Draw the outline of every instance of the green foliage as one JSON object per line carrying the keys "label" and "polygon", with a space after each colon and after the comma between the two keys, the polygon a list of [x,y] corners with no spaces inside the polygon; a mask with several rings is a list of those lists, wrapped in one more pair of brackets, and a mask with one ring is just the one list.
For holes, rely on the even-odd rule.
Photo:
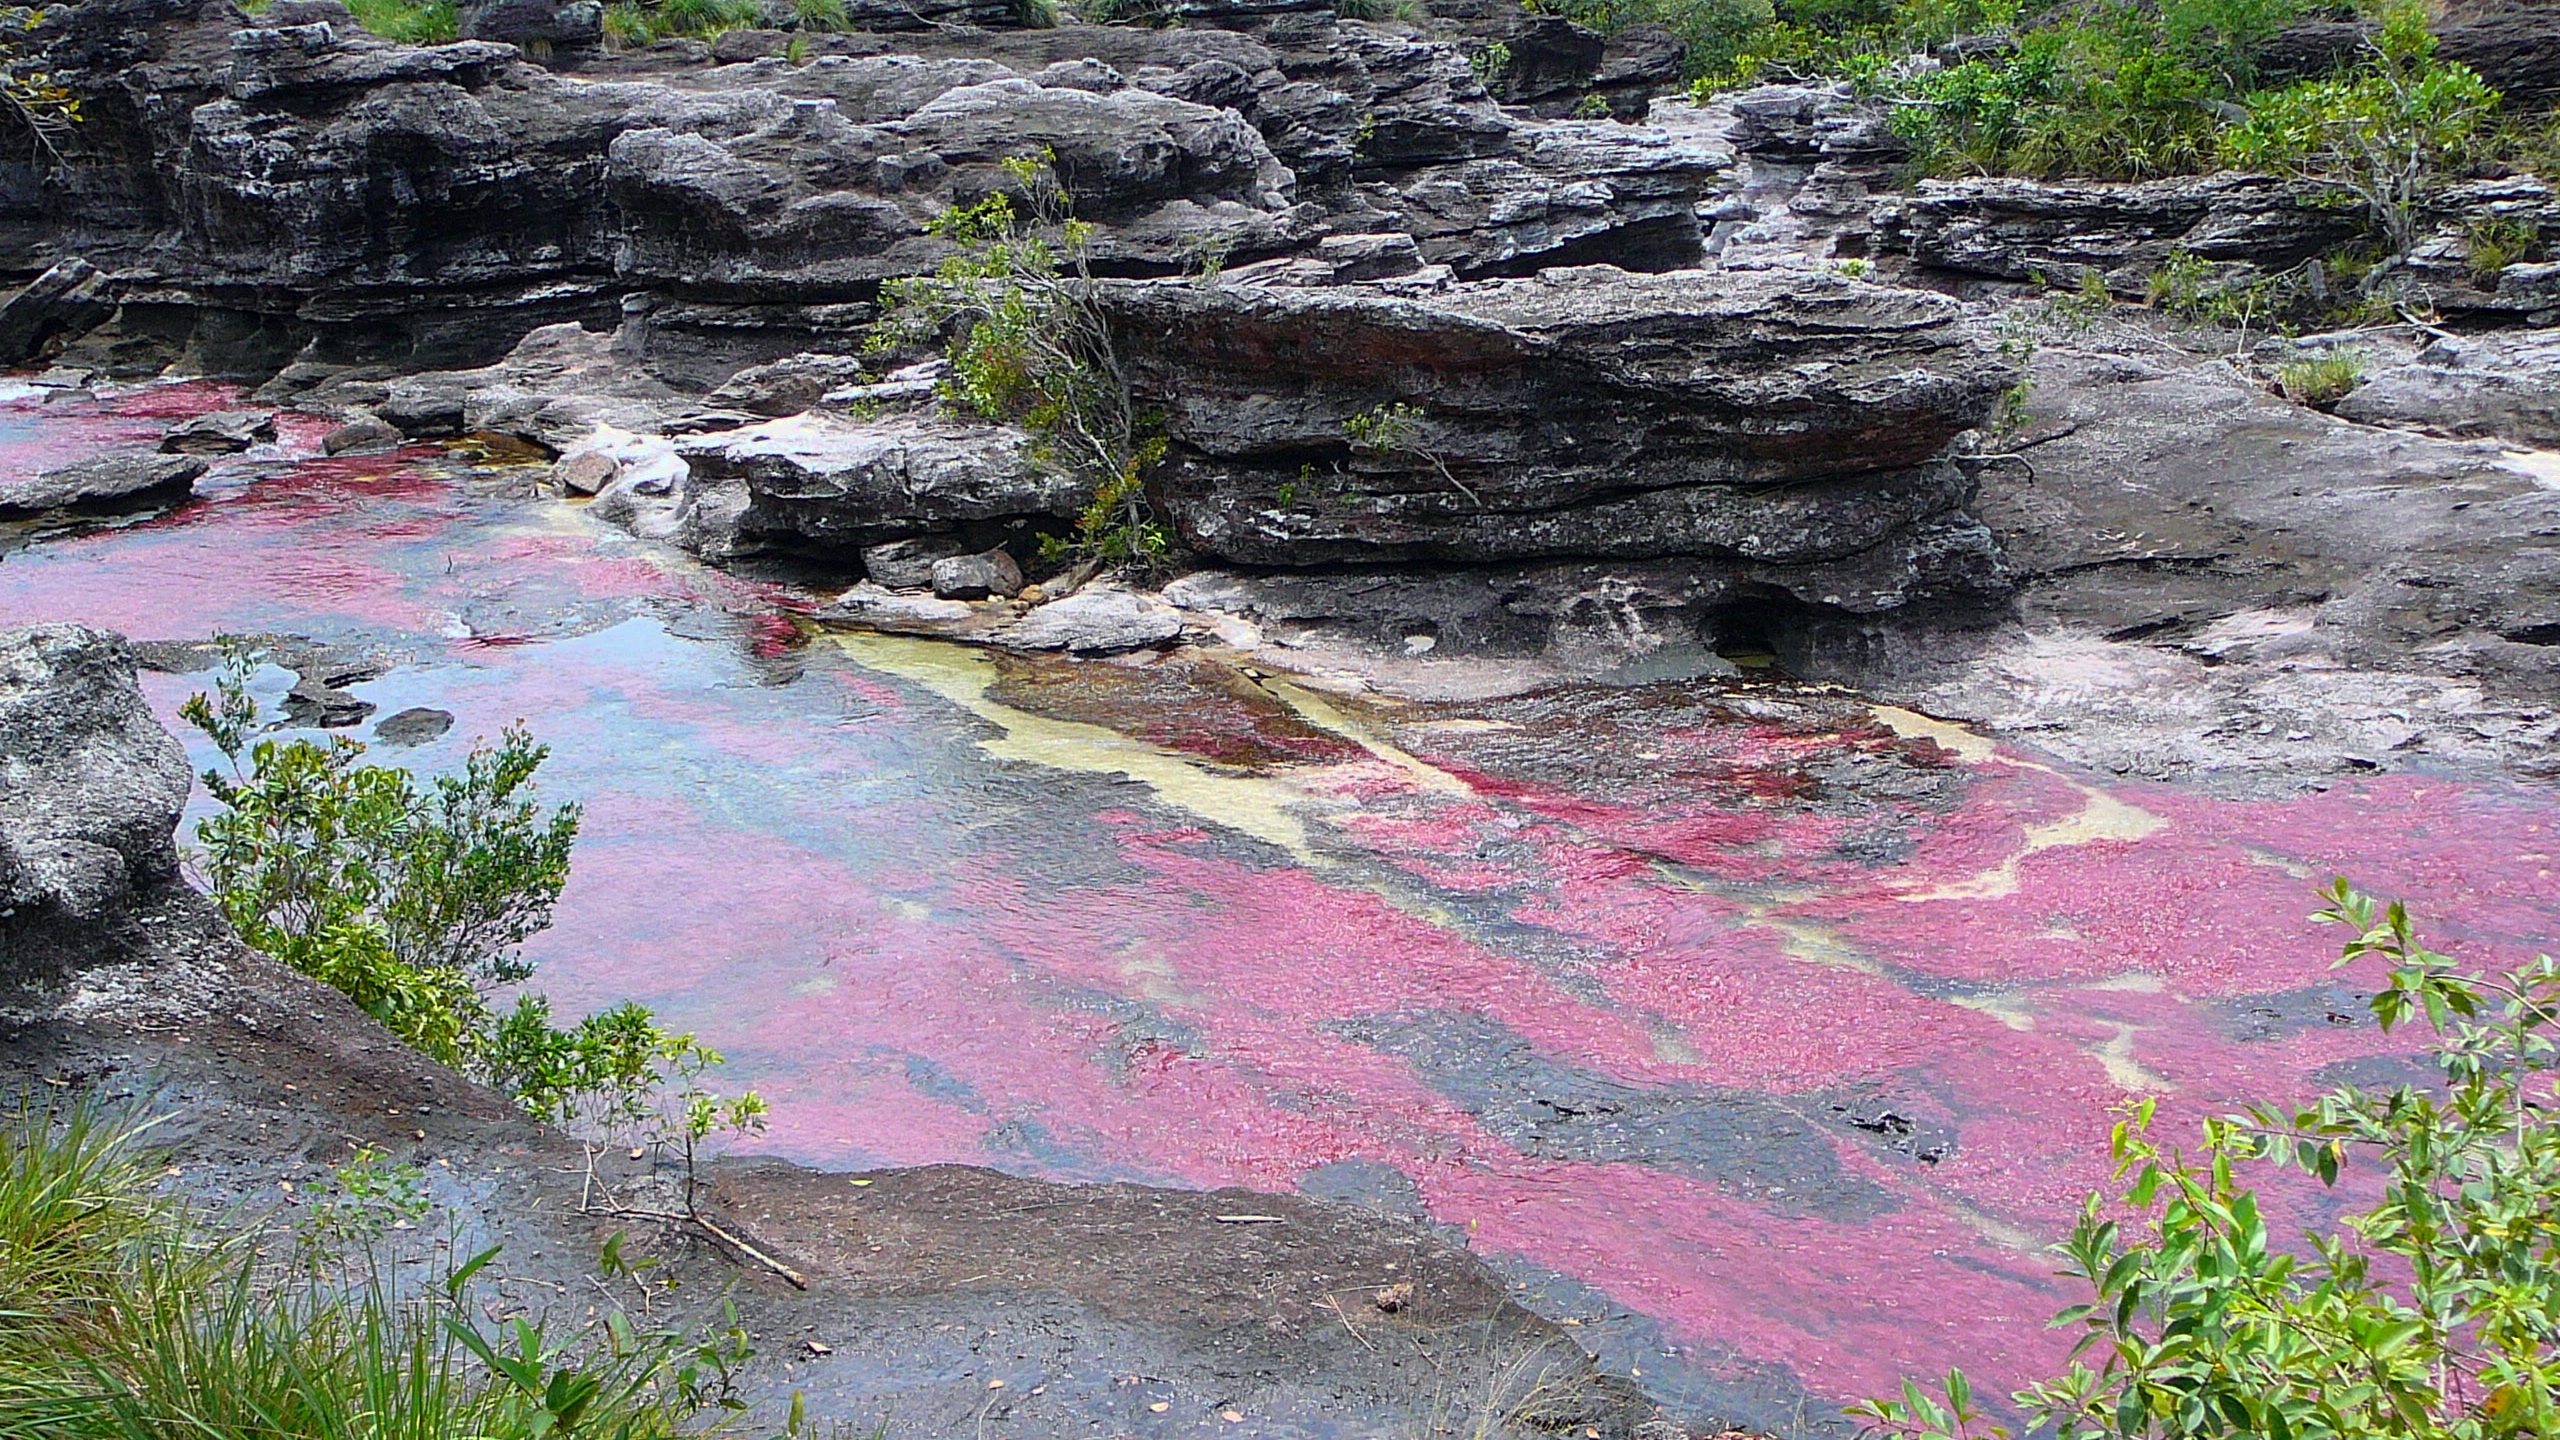
{"label": "green foliage", "polygon": [[426,45],[450,43],[458,38],[458,11],[454,0],[429,0],[428,4],[410,0],[347,0],[348,8],[363,28],[380,37],[404,43]]}
{"label": "green foliage", "polygon": [[943,387],[946,402],[989,419],[1021,425],[1036,438],[1035,459],[1081,479],[1091,497],[1070,540],[1043,547],[1047,557],[1145,569],[1161,562],[1171,538],[1153,517],[1145,495],[1144,475],[1165,454],[1165,441],[1134,409],[1125,372],[1087,260],[1092,226],[1074,219],[1051,152],[1004,161],[1010,186],[972,205],[953,206],[930,226],[954,251],[932,275],[889,281],[883,288],[883,320],[872,341],[877,350],[940,341],[951,368]]}
{"label": "green foliage", "polygon": [[2014,49],[1882,85],[1896,105],[1895,128],[1917,147],[1923,167],[1933,172],[2141,178],[2213,169],[2226,119],[2255,87],[2254,54],[2305,6],[2298,0],[2088,0],[2056,11],[2016,35]]}
{"label": "green foliage", "polygon": [[[475,747],[459,775],[437,777],[423,790],[407,770],[363,764],[363,747],[349,740],[254,740],[260,709],[249,688],[259,657],[249,648],[229,644],[213,693],[190,696],[180,714],[212,740],[231,768],[202,776],[222,810],[197,824],[198,859],[217,902],[247,943],[336,988],[410,1043],[511,1097],[537,1118],[594,1135],[632,1132],[685,1154],[689,1184],[694,1152],[711,1132],[761,1130],[765,1104],[753,1091],[724,1100],[699,1083],[722,1056],[690,1035],[664,1032],[646,1008],[626,1001],[563,1031],[552,1026],[547,998],[525,993],[502,1015],[490,1005],[490,991],[531,977],[519,947],[547,926],[566,879],[580,816],[574,803],[543,812],[530,788],[549,751],[512,726],[497,747]],[[707,1099],[710,1128],[695,1130],[696,1109]]]}
{"label": "green foliage", "polygon": [[24,151],[44,160],[60,159],[62,145],[82,118],[80,99],[50,73],[37,67],[36,59],[27,52],[25,37],[43,21],[47,13],[42,7],[0,6],[0,133],[11,132]]}
{"label": "green foliage", "polygon": [[2468,222],[2465,235],[2465,259],[2476,281],[2484,285],[2494,285],[2498,273],[2510,265],[2540,258],[2543,252],[2538,225],[2529,220],[2482,217]]}
{"label": "green foliage", "polygon": [[2223,138],[2219,155],[2232,165],[2340,186],[2364,204],[2393,256],[2407,255],[2417,241],[2421,201],[2447,171],[2482,157],[2493,139],[2499,94],[2463,64],[2439,61],[2423,7],[2409,2],[2389,12],[2367,62],[2350,74],[2296,85],[2253,98],[2248,119]]}
{"label": "green foliage", "polygon": [[159,1164],[140,1146],[141,1131],[116,1124],[87,1099],[45,1106],[22,1094],[14,1114],[0,1120],[0,1338],[28,1332],[83,1328],[112,1294],[122,1270],[122,1254],[163,1222],[165,1205],[151,1196]]}
{"label": "green foliage", "polygon": [[1418,0],[1337,0],[1337,15],[1344,19],[1373,22],[1394,20],[1411,22],[1422,18],[1424,12]]}
{"label": "green foliage", "polygon": [[803,31],[824,33],[843,30],[849,27],[849,18],[844,0],[794,0],[793,11],[797,28]]}
{"label": "green foliage", "polygon": [[1495,84],[1512,63],[1513,53],[1507,43],[1497,40],[1474,52],[1469,58],[1469,66],[1479,84],[1489,88]]}
{"label": "green foliage", "polygon": [[1476,492],[1459,480],[1444,458],[1422,440],[1428,412],[1408,402],[1396,401],[1350,417],[1344,423],[1345,436],[1354,450],[1381,457],[1409,456],[1427,463],[1445,483],[1482,507],[1481,499]]}
{"label": "green foliage", "polygon": [[[2404,906],[2379,904],[2337,881],[2317,917],[2352,930],[2339,964],[2379,960],[2389,972],[2371,1007],[2386,1031],[2421,1018],[2433,1029],[2440,1084],[2378,1091],[2346,1086],[2304,1107],[2260,1107],[2208,1122],[2195,1160],[2152,1138],[2153,1102],[2136,1105],[2113,1137],[2120,1196],[2092,1198],[2061,1253],[2095,1298],[2056,1317],[2082,1336],[2069,1372],[2014,1396],[2030,1422],[2066,1440],[2279,1437],[2289,1440],[2493,1440],[2560,1433],[2560,1155],[2560,964],[2547,955],[2502,978],[2470,974],[2420,942]],[[2256,1194],[2235,1177],[2248,1162],[2295,1168],[2332,1187],[2353,1168],[2375,1173],[2380,1198],[2294,1251],[2273,1245]],[[1957,1373],[1936,1397],[1916,1385],[1855,1410],[1873,1432],[1922,1440],[2003,1436]]]}
{"label": "green foliage", "polygon": [[[757,0],[616,0],[605,9],[604,28],[607,39],[618,46],[634,47],[676,37],[712,38],[732,30],[754,28],[764,23]],[[842,0],[795,0],[795,17],[801,28],[814,30],[844,28]],[[819,23],[811,23],[813,11]]]}
{"label": "green foliage", "polygon": [[565,881],[580,817],[574,803],[543,814],[528,788],[549,751],[512,726],[496,748],[475,748],[460,776],[439,777],[423,792],[406,770],[362,764],[363,746],[348,740],[249,740],[257,709],[247,687],[256,659],[234,648],[217,683],[218,700],[199,693],[182,705],[182,716],[212,738],[231,768],[204,772],[203,781],[223,810],[198,823],[199,859],[216,900],[247,943],[342,991],[394,1031],[447,1064],[466,1065],[487,1011],[480,992],[531,973],[517,947],[546,926]]}
{"label": "green foliage", "polygon": [[[211,1234],[152,1192],[162,1161],[139,1145],[143,1127],[113,1124],[84,1106],[50,1112],[22,1101],[14,1124],[0,1124],[0,1156],[11,1177],[42,1177],[22,1194],[31,1208],[0,1210],[0,1274],[48,1276],[41,1305],[11,1304],[0,1316],[0,1440],[646,1440],[715,1433],[718,1412],[735,1406],[732,1372],[751,1353],[734,1326],[718,1336],[636,1326],[617,1310],[581,1334],[561,1335],[526,1319],[484,1330],[470,1283],[497,1255],[489,1250],[449,1270],[439,1283],[397,1285],[372,1251],[334,1251],[354,1267],[263,1265],[255,1233]],[[337,1192],[303,1238],[322,1248],[379,1238],[382,1228],[425,1213],[414,1172],[363,1153],[337,1173]]]}
{"label": "green foliage", "polygon": [[2364,382],[2363,360],[2354,355],[2334,355],[2288,362],[2279,368],[2278,387],[2286,398],[2297,403],[2318,407],[2334,404]]}

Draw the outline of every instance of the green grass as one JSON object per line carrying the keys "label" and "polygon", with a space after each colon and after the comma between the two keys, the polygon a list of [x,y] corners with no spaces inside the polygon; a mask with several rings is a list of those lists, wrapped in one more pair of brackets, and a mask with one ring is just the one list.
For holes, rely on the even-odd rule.
{"label": "green grass", "polygon": [[2286,398],[2301,404],[2317,407],[2333,404],[2355,390],[2364,380],[2363,363],[2357,356],[2339,355],[2297,361],[2285,364],[2279,369],[2278,386]]}
{"label": "green grass", "polygon": [[458,12],[453,0],[433,0],[423,5],[404,0],[346,0],[349,10],[366,30],[385,39],[414,44],[441,44],[458,38]]}
{"label": "green grass", "polygon": [[86,1101],[42,1109],[26,1098],[16,1114],[0,1122],[0,1333],[11,1337],[76,1328],[116,1291],[128,1248],[166,1225],[166,1206],[152,1197],[156,1167],[131,1128],[111,1123]]}
{"label": "green grass", "polygon": [[272,1230],[213,1233],[156,1191],[165,1161],[142,1143],[147,1126],[125,1123],[84,1101],[49,1108],[23,1101],[14,1116],[0,1115],[0,1440],[651,1440],[716,1433],[700,1420],[742,1349],[701,1350],[670,1331],[638,1332],[617,1314],[583,1334],[558,1340],[530,1323],[486,1330],[470,1282],[487,1255],[426,1282],[391,1280],[402,1269],[369,1249],[342,1251],[316,1231],[290,1238]]}

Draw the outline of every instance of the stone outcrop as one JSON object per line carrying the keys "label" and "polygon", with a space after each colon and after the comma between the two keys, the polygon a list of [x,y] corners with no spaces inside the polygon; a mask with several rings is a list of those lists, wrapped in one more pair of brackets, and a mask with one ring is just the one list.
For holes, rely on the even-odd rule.
{"label": "stone outcrop", "polygon": [[208,467],[208,461],[185,455],[122,454],[100,456],[26,477],[0,477],[0,519],[54,512],[140,509],[184,497]]}
{"label": "stone outcrop", "polygon": [[[1706,557],[1775,574],[1799,566],[1808,600],[1870,608],[1898,604],[1919,586],[1900,549],[1940,521],[1961,529],[1967,479],[1940,456],[1955,435],[1981,421],[2013,377],[1953,301],[1821,275],[1637,275],[1594,267],[1399,298],[1362,287],[1292,289],[1133,283],[1110,293],[1142,398],[1163,411],[1172,448],[1156,486],[1183,541],[1205,556],[1256,565],[1432,560],[1483,563],[1566,557]],[[1997,586],[1981,555],[1947,552],[1949,585]],[[1861,580],[1831,568],[1881,567]]]}
{"label": "stone outcrop", "polygon": [[2059,183],[1996,177],[1923,182],[1912,196],[1885,201],[1876,211],[1876,244],[1929,268],[2014,281],[2073,287],[2093,273],[2116,293],[2139,295],[2175,255],[2272,271],[2317,258],[2365,236],[2367,224],[2359,210],[2271,177],[2237,173],[2133,183]]}
{"label": "stone outcrop", "polygon": [[101,273],[84,259],[72,258],[55,264],[4,301],[0,301],[0,366],[17,366],[36,359],[69,340],[76,340],[112,317],[116,305],[105,296]]}
{"label": "stone outcrop", "polygon": [[[1254,14],[1240,29],[1115,27],[802,35],[807,64],[784,58],[780,30],[579,58],[576,79],[536,66],[516,44],[395,45],[366,35],[334,0],[281,0],[244,25],[218,0],[98,0],[48,24],[49,60],[92,103],[95,144],[0,219],[0,262],[81,248],[111,270],[132,326],[176,325],[198,368],[239,373],[291,359],[423,369],[485,364],[534,326],[573,319],[599,329],[643,313],[660,342],[650,360],[707,389],[739,368],[843,340],[881,280],[929,269],[948,252],[928,222],[1002,184],[1001,160],[1049,148],[1106,273],[1166,274],[1312,251],[1332,235],[1401,232],[1460,274],[1509,274],[1582,260],[1661,269],[1699,256],[1696,205],[1721,174],[1718,155],[1659,133],[1595,122],[1544,122],[1503,112],[1455,47],[1297,7]],[[473,6],[473,28],[561,58],[580,16],[528,2]]]}
{"label": "stone outcrop", "polygon": [[1080,511],[1086,498],[1076,478],[1031,463],[1029,437],[1017,431],[916,411],[862,421],[817,413],[686,439],[675,447],[690,472],[676,501],[684,518],[684,543],[707,555],[726,556],[773,550],[814,553],[849,561],[864,547],[918,532],[948,532],[980,522],[1038,519],[1059,523]]}
{"label": "stone outcrop", "polygon": [[139,895],[176,882],[175,826],[192,781],[184,751],[151,714],[135,681],[133,657],[122,638],[73,625],[48,625],[0,632],[0,974],[90,958],[119,944],[117,930]]}
{"label": "stone outcrop", "polygon": [[2560,331],[2440,337],[2405,363],[2379,370],[2332,408],[2336,414],[2361,422],[2415,428],[2449,436],[2495,438],[2530,447],[2560,448]]}

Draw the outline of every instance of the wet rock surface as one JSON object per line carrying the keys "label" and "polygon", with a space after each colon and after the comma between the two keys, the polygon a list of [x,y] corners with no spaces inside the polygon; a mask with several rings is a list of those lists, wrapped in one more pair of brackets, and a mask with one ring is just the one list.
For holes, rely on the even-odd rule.
{"label": "wet rock surface", "polygon": [[0,518],[36,515],[58,510],[128,509],[146,507],[184,497],[209,466],[204,460],[182,455],[135,454],[102,456],[23,478],[0,479]]}
{"label": "wet rock surface", "polygon": [[[708,1171],[704,1210],[724,1231],[794,1270],[801,1287],[723,1247],[708,1230],[579,1208],[591,1155],[390,1036],[339,994],[243,948],[204,898],[178,880],[172,834],[189,784],[184,754],[143,702],[123,640],[68,625],[0,633],[0,1051],[0,1085],[48,1085],[120,1104],[149,1094],[174,1184],[199,1204],[240,1207],[321,1183],[352,1145],[421,1169],[427,1196],[470,1248],[502,1246],[491,1303],[540,1314],[569,1286],[586,1286],[608,1236],[676,1282],[655,1313],[695,1292],[727,1296],[760,1352],[736,1374],[747,1402],[777,1415],[797,1390],[818,1414],[866,1414],[888,1403],[901,1433],[936,1434],[1003,1405],[1011,1432],[1065,1436],[1172,1414],[1166,1425],[1280,1434],[1342,1414],[1417,1414],[1426,1374],[1500,1375],[1520,1363],[1572,1393],[1572,1423],[1626,1440],[1656,1414],[1636,1387],[1602,1374],[1556,1327],[1513,1304],[1506,1285],[1457,1242],[1413,1218],[1251,1190],[1062,1185],[958,1165],[828,1175],[773,1161],[717,1162]],[[1332,1308],[1345,1278],[1377,1273],[1401,1287],[1391,1308]],[[670,1181],[612,1153],[600,1178],[626,1196],[653,1195]]]}

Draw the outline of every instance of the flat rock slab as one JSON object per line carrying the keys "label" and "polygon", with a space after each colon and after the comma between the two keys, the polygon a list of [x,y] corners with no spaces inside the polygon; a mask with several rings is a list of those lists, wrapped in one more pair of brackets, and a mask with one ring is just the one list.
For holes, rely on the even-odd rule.
{"label": "flat rock slab", "polygon": [[2456,437],[2489,437],[2533,447],[2560,447],[2560,332],[2452,336],[2435,341],[2407,363],[2380,371],[2334,406],[2337,415],[2365,423],[2414,428]]}
{"label": "flat rock slab", "polygon": [[209,413],[183,421],[169,430],[159,444],[162,452],[176,454],[229,454],[244,451],[257,443],[277,438],[274,412],[247,410],[228,410]]}
{"label": "flat rock slab", "polygon": [[1182,612],[1158,599],[1116,587],[1098,586],[1041,606],[994,635],[995,643],[1015,650],[1065,650],[1077,653],[1110,653],[1164,645],[1178,637],[1183,629]]}
{"label": "flat rock slab", "polygon": [[209,467],[205,460],[185,455],[128,454],[103,456],[22,479],[0,478],[0,516],[41,514],[49,511],[112,508],[139,508],[184,496]]}

